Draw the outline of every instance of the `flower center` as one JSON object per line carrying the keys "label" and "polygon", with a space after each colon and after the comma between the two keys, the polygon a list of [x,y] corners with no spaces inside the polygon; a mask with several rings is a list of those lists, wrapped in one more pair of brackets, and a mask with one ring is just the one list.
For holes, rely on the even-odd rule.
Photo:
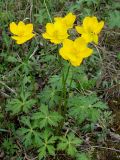
{"label": "flower center", "polygon": [[56,29],[53,33],[54,38],[57,39],[58,39],[58,31]]}
{"label": "flower center", "polygon": [[18,36],[23,37],[24,35],[24,31],[20,31],[18,34]]}

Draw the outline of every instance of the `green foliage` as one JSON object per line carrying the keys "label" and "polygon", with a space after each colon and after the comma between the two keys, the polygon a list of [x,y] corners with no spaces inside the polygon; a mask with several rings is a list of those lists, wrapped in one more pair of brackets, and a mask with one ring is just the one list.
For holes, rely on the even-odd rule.
{"label": "green foliage", "polygon": [[40,136],[40,134],[38,130],[39,127],[37,123],[35,122],[37,121],[31,121],[29,117],[28,116],[26,117],[22,117],[21,122],[24,126],[24,127],[19,128],[17,132],[17,133],[21,138],[24,143],[25,147],[28,147],[32,145],[37,145],[41,143]]}
{"label": "green foliage", "polygon": [[58,91],[54,88],[48,87],[48,86],[43,89],[43,90],[39,95],[39,97],[41,101],[41,103],[47,104],[51,107],[52,107],[58,103],[60,98],[59,94],[58,96]]}
{"label": "green foliage", "polygon": [[115,10],[115,11],[109,13],[108,22],[110,28],[114,28],[115,27],[120,28],[120,11]]}
{"label": "green foliage", "polygon": [[[112,112],[108,111],[106,104],[101,101],[98,97],[99,94],[104,99],[106,88],[109,88],[109,77],[104,76],[104,69],[106,72],[107,62],[109,58],[109,51],[113,50],[113,57],[115,57],[114,52],[118,54],[117,59],[118,63],[120,59],[119,46],[120,10],[119,0],[114,1],[112,0],[79,0],[75,1],[69,0],[33,0],[25,2],[26,1],[4,0],[0,0],[0,15],[1,19],[0,36],[0,82],[4,82],[0,86],[0,152],[2,149],[5,154],[3,159],[13,159],[20,160],[34,157],[38,159],[62,159],[58,157],[61,152],[69,156],[77,160],[88,160],[93,159],[92,153],[84,153],[85,148],[83,144],[87,145],[87,139],[90,140],[91,145],[98,145],[98,142],[106,143],[107,135],[109,134],[111,125],[113,121]],[[70,11],[74,12],[80,20],[87,16],[97,16],[99,20],[105,20],[104,32],[99,35],[100,39],[98,46],[95,46],[94,53],[91,57],[83,61],[83,65],[79,67],[70,67],[69,74],[66,80],[66,100],[64,99],[63,92],[63,74],[65,79],[68,68],[68,62],[61,59],[61,63],[58,59],[58,46],[56,46],[43,40],[41,35],[44,31],[45,23],[50,22],[50,15],[53,20],[53,17],[64,15]],[[11,35],[9,31],[9,23],[14,21],[17,22],[22,21],[23,19],[25,23],[33,23],[36,35],[35,39],[22,45],[15,44],[11,39]],[[97,87],[96,82],[102,79],[104,84],[98,88]],[[116,69],[112,78],[119,76]],[[71,39],[76,37],[76,31],[74,30]],[[112,71],[120,66],[117,62],[117,66],[113,66]],[[96,126],[100,127],[101,131],[95,131]],[[109,37],[114,35],[115,42]],[[75,25],[81,22],[76,20]],[[60,106],[62,108],[60,113],[59,110]],[[78,137],[79,134],[83,139]],[[94,44],[90,44],[91,47]],[[95,94],[89,94],[94,92]],[[69,133],[68,131],[73,131]]]}
{"label": "green foliage", "polygon": [[70,133],[66,136],[64,136],[59,138],[60,142],[58,144],[57,149],[60,150],[66,151],[67,154],[73,157],[75,157],[75,156],[77,152],[77,151],[76,147],[80,145],[82,142],[83,141],[79,138],[75,137],[76,136],[72,133]]}
{"label": "green foliage", "polygon": [[25,92],[24,94],[23,90],[20,94],[20,97],[18,98],[14,98],[8,101],[7,107],[7,111],[10,111],[13,115],[16,114],[20,113],[21,112],[25,112],[25,113],[29,112],[29,111],[33,106],[34,104],[35,106],[36,100],[29,97],[32,95],[28,92]]}
{"label": "green foliage", "polygon": [[42,132],[40,136],[41,138],[41,143],[39,145],[39,151],[38,149],[39,154],[39,158],[42,159],[44,156],[44,158],[48,155],[46,154],[54,156],[55,154],[55,147],[54,146],[57,139],[57,138],[55,135],[54,137],[50,130],[46,129],[43,133]]}
{"label": "green foliage", "polygon": [[13,155],[16,151],[18,149],[17,145],[13,143],[11,139],[4,139],[4,140],[1,146],[6,152],[8,154]]}
{"label": "green foliage", "polygon": [[91,122],[95,122],[99,120],[101,111],[107,108],[107,106],[98,99],[97,96],[93,94],[94,95],[86,96],[76,96],[70,97],[70,99],[68,101],[69,111],[69,115],[70,115],[76,119],[79,123],[81,123],[85,120],[87,119],[88,120]]}
{"label": "green foliage", "polygon": [[108,19],[109,17],[108,22],[110,28],[114,28],[115,27],[120,28],[120,12],[116,10],[117,11],[111,12],[110,11],[109,16]]}
{"label": "green foliage", "polygon": [[84,153],[79,153],[77,156],[77,160],[91,160],[91,159],[87,154],[83,152]]}
{"label": "green foliage", "polygon": [[118,53],[117,56],[118,60],[120,60],[120,53]]}
{"label": "green foliage", "polygon": [[61,121],[63,117],[57,112],[53,111],[49,111],[49,109],[47,105],[43,105],[43,103],[40,108],[40,111],[33,114],[32,118],[38,121],[38,123],[40,127],[40,128],[44,128],[48,126],[54,126],[54,127],[58,126],[60,121]]}

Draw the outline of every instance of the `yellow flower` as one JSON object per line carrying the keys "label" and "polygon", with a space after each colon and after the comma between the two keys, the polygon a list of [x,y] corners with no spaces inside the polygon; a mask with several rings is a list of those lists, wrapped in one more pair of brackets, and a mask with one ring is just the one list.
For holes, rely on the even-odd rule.
{"label": "yellow flower", "polygon": [[87,47],[87,44],[85,40],[81,37],[78,38],[74,40],[76,41],[69,40],[71,39],[66,39],[63,43],[63,47],[59,50],[59,54],[66,60],[70,61],[73,66],[79,66],[84,58],[86,58],[92,54],[93,50]]}
{"label": "yellow flower", "polygon": [[33,31],[33,24],[24,24],[24,22],[20,21],[18,24],[18,25],[14,22],[10,23],[10,31],[15,35],[10,37],[15,40],[16,40],[17,45],[18,44],[22,44],[29,40],[35,36],[36,35],[32,33]]}
{"label": "yellow flower", "polygon": [[82,26],[76,26],[76,29],[78,33],[80,33],[83,38],[88,42],[92,42],[92,41],[96,43],[97,45],[98,43],[98,35],[102,29],[104,25],[104,21],[100,21],[99,23],[96,17],[85,17],[83,21],[83,22]]}
{"label": "yellow flower", "polygon": [[66,29],[68,29],[72,28],[74,23],[76,19],[76,16],[70,12],[71,13],[69,13],[64,17],[56,17],[53,19],[57,22],[58,21],[63,23],[66,27]]}
{"label": "yellow flower", "polygon": [[59,44],[63,42],[64,40],[68,38],[69,35],[68,34],[65,26],[61,21],[57,21],[54,23],[47,23],[46,28],[46,32],[42,34],[43,38],[48,39],[53,43],[55,44]]}

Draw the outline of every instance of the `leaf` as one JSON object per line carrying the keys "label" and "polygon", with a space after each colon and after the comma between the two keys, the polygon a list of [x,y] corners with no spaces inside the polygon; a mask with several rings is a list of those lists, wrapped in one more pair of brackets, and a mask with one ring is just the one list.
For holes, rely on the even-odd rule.
{"label": "leaf", "polygon": [[77,154],[77,160],[90,160],[90,159],[87,154],[83,152],[84,153]]}
{"label": "leaf", "polygon": [[33,133],[29,132],[24,136],[24,141],[25,147],[27,147],[31,145],[32,143],[32,134]]}
{"label": "leaf", "polygon": [[74,137],[76,136],[72,133],[69,133],[66,138],[65,136],[63,137],[58,138],[60,139],[60,141],[57,146],[58,151],[59,150],[63,150],[66,151],[68,155],[73,156],[71,157],[76,156],[74,155],[78,152],[77,151],[76,147],[82,143],[82,140],[80,138]]}
{"label": "leaf", "polygon": [[10,45],[10,39],[8,35],[5,31],[2,31],[3,41],[6,45],[8,48]]}
{"label": "leaf", "polygon": [[106,109],[107,108],[106,104],[102,102],[98,99],[96,95],[92,95],[88,96],[78,96],[80,97],[76,96],[70,97],[68,101],[69,111],[69,115],[73,117],[80,123],[81,123],[86,119],[87,119],[92,122],[97,122],[95,121],[99,120],[101,111]]}
{"label": "leaf", "polygon": [[7,61],[10,62],[14,62],[12,63],[18,62],[17,58],[16,58],[13,56],[8,56]]}
{"label": "leaf", "polygon": [[22,127],[17,130],[18,137],[19,135],[21,139],[25,145],[25,147],[27,147],[33,145],[39,145],[41,143],[40,132],[38,130],[38,125],[35,123],[37,122],[31,121],[29,117],[22,117],[21,122],[22,123],[26,126],[24,127]]}
{"label": "leaf", "polygon": [[30,93],[27,92],[23,94],[21,91],[20,97],[17,99],[18,98],[14,98],[10,100],[8,100],[7,109],[5,110],[12,112],[13,116],[15,114],[21,113],[19,112],[23,112],[27,113],[36,102],[36,100],[34,99],[27,99],[30,97]]}
{"label": "leaf", "polygon": [[47,156],[48,155],[53,155],[51,156],[55,155],[55,149],[54,145],[56,142],[57,138],[58,137],[54,136],[53,135],[50,131],[46,129],[41,135],[41,140],[42,140],[40,144],[39,145],[39,151],[38,149],[39,154],[39,158],[41,159]]}
{"label": "leaf", "polygon": [[120,60],[120,53],[118,53],[117,56],[118,60]]}
{"label": "leaf", "polygon": [[10,111],[13,113],[11,114],[16,114],[20,112],[23,104],[19,99],[13,99],[10,101],[8,101],[7,109],[5,110]]}
{"label": "leaf", "polygon": [[109,17],[108,22],[110,28],[114,28],[115,27],[120,28],[120,11],[115,10],[115,11],[109,13]]}
{"label": "leaf", "polygon": [[37,119],[39,124],[40,124],[40,128],[43,128],[49,125],[52,126],[56,127],[56,125],[57,127],[59,123],[62,119],[62,116],[57,112],[53,111],[55,112],[48,111],[48,107],[49,106],[45,105],[42,104],[40,108],[40,112],[38,112],[34,113],[32,117],[33,119]]}
{"label": "leaf", "polygon": [[57,90],[54,88],[49,87],[45,87],[41,93],[40,92],[39,97],[41,101],[41,103],[48,104],[50,105],[48,106],[52,106],[51,107],[57,104],[58,103],[60,98],[58,94],[57,95]]}
{"label": "leaf", "polygon": [[21,120],[21,122],[25,125],[30,128],[32,127],[30,121],[29,117],[22,117]]}
{"label": "leaf", "polygon": [[38,150],[39,154],[39,158],[42,159],[44,158],[42,157],[46,157],[46,148],[47,147],[43,146],[39,148],[41,149]]}
{"label": "leaf", "polygon": [[47,145],[47,149],[49,154],[50,155],[54,156],[55,154],[55,150],[54,146],[50,145]]}

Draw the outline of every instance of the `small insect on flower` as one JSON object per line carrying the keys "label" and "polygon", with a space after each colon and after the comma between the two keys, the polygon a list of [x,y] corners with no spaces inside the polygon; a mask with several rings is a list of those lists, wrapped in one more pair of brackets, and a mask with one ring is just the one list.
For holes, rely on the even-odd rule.
{"label": "small insect on flower", "polygon": [[95,42],[93,43],[98,44],[98,35],[104,26],[104,21],[102,21],[98,22],[97,17],[93,16],[95,17],[86,17],[84,18],[82,26],[76,26],[76,29],[78,33],[80,33],[83,38],[88,42]]}
{"label": "small insect on flower", "polygon": [[87,43],[82,37],[78,37],[80,38],[77,38],[73,41],[69,39],[66,39],[63,43],[63,47],[59,50],[59,54],[66,60],[70,61],[70,63],[74,66],[78,66],[82,63],[83,59],[88,57],[92,54],[93,50],[87,47]]}
{"label": "small insect on flower", "polygon": [[10,37],[15,40],[16,40],[17,45],[18,44],[22,44],[31,39],[36,35],[33,33],[33,24],[29,23],[31,24],[26,24],[22,21],[21,21],[17,24],[14,22],[10,23],[10,29],[11,33],[15,34],[14,35]]}

